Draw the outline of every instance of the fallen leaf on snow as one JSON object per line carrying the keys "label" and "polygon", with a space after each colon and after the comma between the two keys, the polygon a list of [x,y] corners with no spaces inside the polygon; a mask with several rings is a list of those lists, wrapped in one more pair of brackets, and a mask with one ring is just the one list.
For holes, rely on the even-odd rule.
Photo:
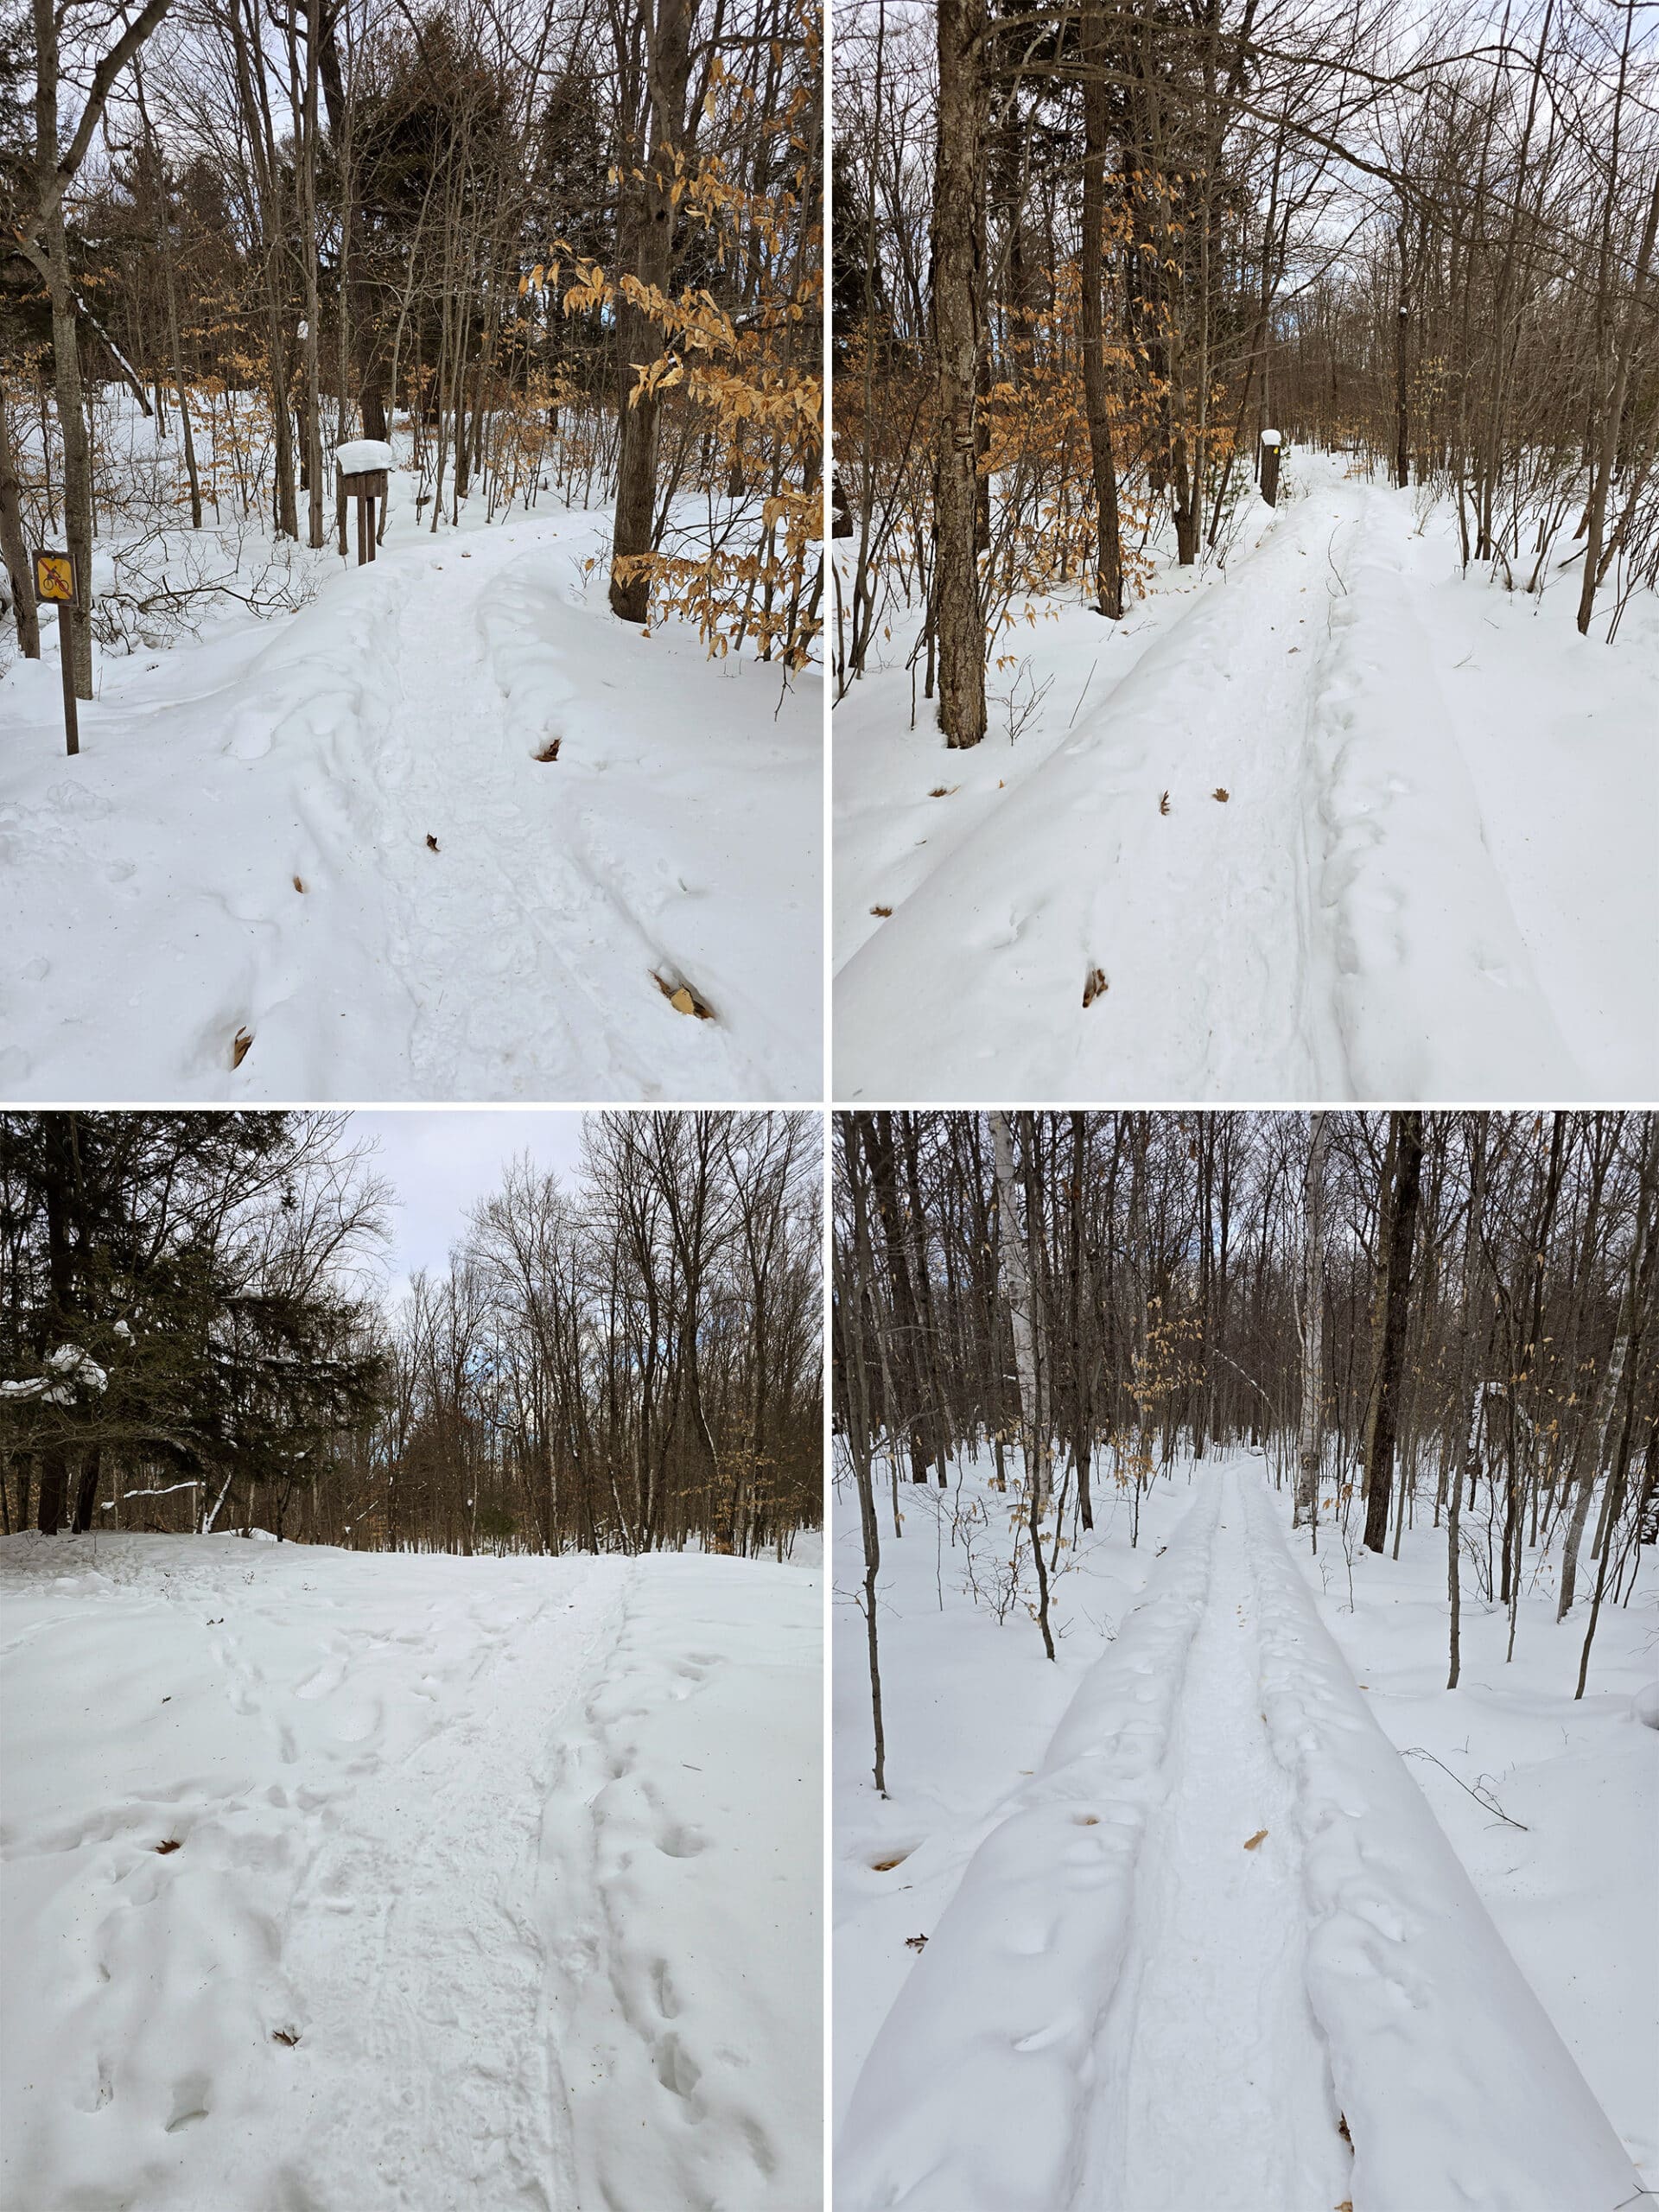
{"label": "fallen leaf on snow", "polygon": [[558,760],[562,739],[554,735],[533,756],[537,761],[546,763]]}
{"label": "fallen leaf on snow", "polygon": [[296,892],[303,893],[307,888],[301,877],[296,873],[292,878],[293,887]]}
{"label": "fallen leaf on snow", "polygon": [[925,1933],[906,1939],[906,1947],[918,1953],[924,1949],[929,1939]]}
{"label": "fallen leaf on snow", "polygon": [[289,2047],[296,2045],[300,2039],[298,2033],[279,2029],[272,2031],[272,2039]]}
{"label": "fallen leaf on snow", "polygon": [[1085,979],[1082,1003],[1085,1009],[1091,1006],[1096,998],[1104,994],[1109,987],[1103,969],[1096,966]]}
{"label": "fallen leaf on snow", "polygon": [[157,1855],[168,1855],[181,1848],[181,1840],[175,1839],[168,1839],[155,1847]]}
{"label": "fallen leaf on snow", "polygon": [[1266,1837],[1269,1832],[1264,1828],[1255,1833],[1253,1836],[1246,1840],[1243,1847],[1248,1850],[1255,1850]]}
{"label": "fallen leaf on snow", "polygon": [[427,848],[435,853],[439,852],[440,849],[438,842],[434,835],[428,833],[425,838],[425,842]]}
{"label": "fallen leaf on snow", "polygon": [[1225,803],[1229,801],[1230,795],[1226,787],[1217,786],[1211,793],[1212,798],[1220,803]]}
{"label": "fallen leaf on snow", "polygon": [[872,915],[880,918],[890,918],[893,910],[890,906],[874,905],[869,910]]}
{"label": "fallen leaf on snow", "polygon": [[653,970],[652,979],[675,1011],[704,1020],[715,1020],[713,1009],[683,982],[671,982]]}
{"label": "fallen leaf on snow", "polygon": [[1352,2147],[1352,2138],[1344,2114],[1338,2114],[1338,2131],[1344,2141]]}
{"label": "fallen leaf on snow", "polygon": [[253,1042],[253,1034],[243,1027],[239,1027],[235,1035],[232,1044],[232,1068],[238,1068]]}
{"label": "fallen leaf on snow", "polygon": [[1161,794],[1159,804],[1159,810],[1160,816],[1167,817],[1171,810],[1169,790],[1166,789]]}

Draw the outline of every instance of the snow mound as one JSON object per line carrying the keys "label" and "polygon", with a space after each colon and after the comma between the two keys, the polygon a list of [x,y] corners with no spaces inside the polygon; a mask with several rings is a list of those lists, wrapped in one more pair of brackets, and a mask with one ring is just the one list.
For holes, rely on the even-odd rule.
{"label": "snow mound", "polygon": [[1168,1788],[1163,1770],[1170,1724],[1208,1583],[1207,1543],[1217,1511],[1213,1491],[1184,1519],[1142,1600],[1109,1653],[1084,1677],[1036,1777],[978,1849],[877,2036],[850,2100],[836,2161],[838,2203],[848,2212],[904,2206],[907,2212],[1050,2212],[1070,2200],[1067,2184],[1086,2110],[1078,2083],[1128,1943],[1137,1863],[1149,1815]]}
{"label": "snow mound", "polygon": [[1640,2199],[1642,2182],[1560,2037],[1504,1944],[1427,1802],[1371,1713],[1281,1540],[1268,1493],[1258,1480],[1245,1488],[1256,1567],[1262,1644],[1262,1706],[1279,1758],[1295,1780],[1309,1924],[1308,1987],[1354,2148],[1353,2202],[1370,2212],[1421,2212],[1429,2205],[1498,2212],[1607,2212]]}
{"label": "snow mound", "polygon": [[1632,1715],[1638,1721],[1649,1728],[1659,1729],[1659,1681],[1646,1686],[1633,1697],[1631,1703]]}
{"label": "snow mound", "polygon": [[346,442],[336,448],[334,456],[337,467],[346,474],[397,469],[402,465],[393,447],[387,442],[366,438]]}

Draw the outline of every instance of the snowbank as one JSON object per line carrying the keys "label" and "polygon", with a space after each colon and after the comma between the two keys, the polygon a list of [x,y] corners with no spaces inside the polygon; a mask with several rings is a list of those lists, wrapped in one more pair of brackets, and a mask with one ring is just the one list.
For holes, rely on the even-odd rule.
{"label": "snowbank", "polygon": [[1208,1580],[1208,1541],[1217,1509],[1215,1493],[1202,1495],[1179,1528],[1142,1601],[1079,1688],[1035,1777],[976,1853],[882,2027],[851,2094],[836,2158],[837,2202],[851,2212],[902,2205],[923,2212],[1050,2212],[1066,2202],[1084,2113],[1085,2063],[1128,1941],[1136,1862],[1150,1811],[1168,1786],[1163,1767],[1170,1721]]}
{"label": "snowbank", "polygon": [[1263,1649],[1262,1708],[1279,1756],[1296,1779],[1309,1926],[1309,1995],[1329,2041],[1331,2069],[1354,2143],[1354,2203],[1364,2212],[1423,2212],[1424,2206],[1487,2208],[1487,2212],[1611,2212],[1639,2198],[1643,2183],[1573,2061],[1503,1942],[1400,1756],[1377,1725],[1283,1546],[1267,1492],[1254,1480],[1244,1486],[1255,1551]]}

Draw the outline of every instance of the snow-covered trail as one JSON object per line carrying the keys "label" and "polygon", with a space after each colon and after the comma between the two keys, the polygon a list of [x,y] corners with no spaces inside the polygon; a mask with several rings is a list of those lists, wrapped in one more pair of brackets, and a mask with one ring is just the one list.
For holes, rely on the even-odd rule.
{"label": "snow-covered trail", "polygon": [[[1085,686],[1069,727],[1033,769],[995,736],[966,757],[874,721],[838,769],[849,837],[874,836],[848,779],[880,771],[875,747],[929,779],[938,796],[886,819],[899,889],[880,893],[888,919],[842,911],[836,995],[836,1096],[947,1100],[982,1096],[1011,1064],[1033,1097],[1245,1099],[1611,1095],[1631,1074],[1630,1050],[1582,1065],[1538,976],[1544,949],[1554,993],[1599,990],[1592,950],[1539,913],[1522,931],[1504,872],[1522,841],[1491,835],[1484,810],[1503,773],[1487,765],[1478,796],[1435,664],[1457,665],[1440,637],[1429,650],[1427,559],[1403,495],[1345,477],[1331,461],[1299,456],[1301,486],[1212,582],[1159,629],[1124,674]],[[1598,804],[1580,790],[1581,823],[1559,814],[1539,829],[1578,848],[1593,832]],[[912,821],[932,857],[897,866],[898,826]],[[1599,646],[1579,678],[1618,685],[1621,672]],[[1125,640],[1103,628],[1096,663],[1122,668]],[[1084,1007],[1084,982],[1098,969],[1107,988]],[[1643,897],[1616,869],[1617,897]]]}
{"label": "snow-covered trail", "polygon": [[1325,2212],[1346,2202],[1359,2212],[1611,2212],[1640,2189],[1637,2175],[1313,1609],[1256,1473],[1228,1464],[1210,1472],[1116,1642],[1084,1679],[1041,1766],[979,1844],[873,2045],[848,2105],[836,2159],[841,2212]]}
{"label": "snow-covered trail", "polygon": [[1071,2202],[1092,2212],[1327,2212],[1351,2191],[1352,2159],[1341,2139],[1326,2055],[1307,1999],[1300,1856],[1290,1780],[1274,1757],[1256,1690],[1262,1658],[1255,1589],[1236,1491],[1224,1498],[1211,1543],[1209,1588],[1180,1687],[1166,1751],[1171,1789],[1148,1824],[1128,1952],[1096,2041],[1095,2087],[1082,2144],[1082,2175]]}
{"label": "snow-covered trail", "polygon": [[818,2172],[817,1576],[723,1560],[413,1560],[209,1540],[107,1539],[0,1547],[4,1607],[4,2196],[42,2212],[572,2212],[661,2200],[788,2212],[811,2202]]}
{"label": "snow-covered trail", "polygon": [[[579,513],[517,518],[430,538],[396,512],[391,540],[373,566],[329,575],[314,603],[279,622],[99,667],[100,697],[83,709],[80,758],[65,760],[54,667],[18,664],[0,689],[7,741],[0,779],[0,1074],[17,1099],[632,1098],[817,1096],[820,1045],[821,740],[816,673],[785,691],[772,670],[737,658],[715,664],[672,624],[647,639],[612,620],[588,563],[605,544],[604,517]],[[652,978],[690,984],[715,1020],[677,1014]]]}

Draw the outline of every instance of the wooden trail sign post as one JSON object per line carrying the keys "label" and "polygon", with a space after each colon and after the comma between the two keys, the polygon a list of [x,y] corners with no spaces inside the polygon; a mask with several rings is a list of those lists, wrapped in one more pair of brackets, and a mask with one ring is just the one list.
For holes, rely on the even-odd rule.
{"label": "wooden trail sign post", "polygon": [[71,609],[79,603],[79,575],[74,554],[41,547],[34,554],[34,579],[36,599],[40,602],[56,605],[58,609],[67,755],[79,753],[78,709],[74,689],[73,662],[70,625]]}
{"label": "wooden trail sign post", "polygon": [[1262,432],[1261,480],[1262,496],[1268,505],[1276,507],[1281,456],[1281,435],[1278,430],[1268,429]]}
{"label": "wooden trail sign post", "polygon": [[336,449],[338,551],[343,558],[347,555],[346,504],[349,498],[356,504],[357,563],[359,566],[375,560],[377,538],[376,501],[380,502],[383,517],[388,493],[388,472],[398,465],[394,449],[385,441],[362,439],[346,442]]}

